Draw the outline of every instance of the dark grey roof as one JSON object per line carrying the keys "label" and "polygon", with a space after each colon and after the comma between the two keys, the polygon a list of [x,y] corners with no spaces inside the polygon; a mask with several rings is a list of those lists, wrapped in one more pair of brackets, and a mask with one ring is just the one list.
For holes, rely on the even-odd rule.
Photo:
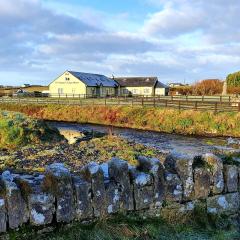
{"label": "dark grey roof", "polygon": [[118,77],[116,78],[113,79],[121,86],[124,87],[154,87],[159,78],[156,77]]}
{"label": "dark grey roof", "polygon": [[117,83],[113,80],[103,75],[87,73],[79,72],[69,71],[69,72],[81,81],[88,86],[93,87],[103,85],[101,86],[109,87],[113,87],[117,86]]}
{"label": "dark grey roof", "polygon": [[156,85],[156,88],[170,88],[168,86],[158,81]]}

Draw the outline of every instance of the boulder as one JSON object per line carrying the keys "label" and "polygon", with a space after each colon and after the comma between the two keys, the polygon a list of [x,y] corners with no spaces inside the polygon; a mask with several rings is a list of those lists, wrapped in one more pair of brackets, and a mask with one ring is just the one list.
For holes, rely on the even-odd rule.
{"label": "boulder", "polygon": [[80,177],[76,176],[73,179],[74,190],[75,194],[76,202],[76,219],[81,220],[85,220],[93,218],[92,196],[92,192],[91,183],[86,181]]}
{"label": "boulder", "polygon": [[183,193],[183,191],[182,182],[177,174],[174,174],[169,172],[165,172],[165,185],[166,183],[165,200],[167,201],[174,202],[178,202],[182,201]]}
{"label": "boulder", "polygon": [[192,169],[193,162],[193,158],[190,156],[183,154],[173,153],[169,155],[168,155],[165,160],[164,165],[167,171],[171,173],[176,174],[179,176],[182,183],[183,189],[183,198],[184,200],[188,200],[192,198],[194,185],[193,180],[193,167]]}
{"label": "boulder", "polygon": [[46,191],[47,192],[51,193],[56,199],[56,218],[57,222],[70,222],[74,219],[75,213],[74,203],[74,199],[72,183],[72,178],[70,173],[68,169],[63,164],[57,163],[55,163],[50,165],[46,168],[46,172],[44,181],[43,185]]}
{"label": "boulder", "polygon": [[194,217],[193,212],[197,205],[199,205],[199,201],[191,201],[183,204],[175,202],[173,203],[169,203],[168,205],[161,209],[160,214],[161,218],[172,224],[176,223],[177,224],[182,223],[180,224],[189,223],[189,220]]}
{"label": "boulder", "polygon": [[35,176],[31,175],[20,175],[16,176],[16,181],[21,190],[22,193],[24,198],[27,202],[28,204],[30,223],[34,226],[39,226],[46,225],[52,223],[53,219],[53,215],[55,212],[55,205],[54,207],[55,200],[54,196],[50,193],[47,193],[42,191],[42,187],[43,181],[45,176],[36,174]]}
{"label": "boulder", "polygon": [[153,208],[160,208],[164,199],[165,187],[164,172],[164,168],[162,164],[158,159],[154,158],[148,158],[141,156],[138,159],[138,164],[139,162],[138,169],[141,171],[146,172],[152,175],[153,179],[154,189],[154,201]]}
{"label": "boulder", "polygon": [[223,164],[222,160],[213,154],[209,153],[202,155],[202,160],[206,163],[207,167],[211,172],[211,193],[214,194],[219,194],[223,192],[224,188],[223,168]]}
{"label": "boulder", "polygon": [[238,170],[237,166],[231,165],[224,165],[224,171],[223,169],[224,174],[225,188],[225,192],[234,192],[238,191]]}
{"label": "boulder", "polygon": [[208,197],[210,193],[210,189],[211,179],[210,171],[208,169],[204,168],[195,168],[194,171],[194,195],[195,199],[204,199]]}
{"label": "boulder", "polygon": [[142,210],[151,208],[151,207],[153,204],[154,192],[154,188],[153,179],[151,175],[146,173],[137,171],[136,169],[132,169],[130,172],[133,185],[134,197],[135,202],[135,206],[136,210]]}
{"label": "boulder", "polygon": [[[120,211],[129,211],[134,209],[134,203],[129,173],[129,167],[127,162],[117,158],[113,158],[108,164],[108,169],[110,181],[114,182],[115,183],[115,187],[111,186],[109,189],[110,193],[112,190],[112,194],[109,194],[113,196],[112,200],[116,199],[115,196],[116,194],[119,195],[119,204]],[[110,189],[114,188],[114,190]]]}
{"label": "boulder", "polygon": [[7,221],[6,210],[6,206],[5,199],[1,197],[0,198],[0,233],[2,233],[6,232],[7,228]]}
{"label": "boulder", "polygon": [[118,213],[118,212],[126,210],[125,208],[122,209],[121,203],[124,203],[122,202],[121,201],[121,196],[122,196],[121,192],[121,188],[113,181],[109,181],[106,185],[106,195],[107,213],[109,214]]}
{"label": "boulder", "polygon": [[53,219],[53,213],[55,212],[54,203],[54,198],[51,194],[43,193],[38,193],[40,194],[34,193],[36,194],[30,194],[29,199],[30,222],[33,226],[35,226],[46,225],[52,223]]}
{"label": "boulder", "polygon": [[231,193],[223,195],[219,195],[207,198],[207,212],[211,214],[230,214],[228,215],[234,214],[239,211],[239,205],[240,207],[239,200],[239,194],[238,192],[236,193]]}
{"label": "boulder", "polygon": [[29,212],[27,207],[27,203],[25,201],[23,197],[20,189],[14,181],[14,177],[13,176],[9,171],[6,171],[2,173],[1,182],[2,186],[5,190],[5,197],[7,209],[8,220],[8,224],[10,229],[16,229],[21,226],[28,221],[29,217]]}
{"label": "boulder", "polygon": [[92,204],[94,211],[94,217],[102,217],[106,215],[106,196],[104,180],[104,173],[101,167],[101,166],[94,162],[92,162],[87,165],[81,169],[81,174],[83,178],[87,181],[91,183],[92,193]]}

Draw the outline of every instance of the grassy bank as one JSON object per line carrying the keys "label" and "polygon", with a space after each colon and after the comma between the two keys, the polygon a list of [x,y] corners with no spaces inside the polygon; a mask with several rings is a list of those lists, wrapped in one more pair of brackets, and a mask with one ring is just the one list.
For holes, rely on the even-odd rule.
{"label": "grassy bank", "polygon": [[115,106],[110,107],[100,106],[72,106],[50,105],[27,105],[5,104],[1,104],[0,109],[5,110],[19,111],[31,116],[47,120],[76,122],[81,123],[89,123],[109,125],[156,131],[171,133],[187,134],[192,135],[230,136],[235,137],[240,137],[240,113],[226,112],[222,113],[204,112],[188,110],[181,111],[170,109],[151,108]]}
{"label": "grassy bank", "polygon": [[114,218],[86,225],[75,223],[69,226],[59,226],[50,233],[40,234],[31,229],[22,229],[18,232],[10,233],[9,239],[15,240],[19,239],[23,240],[24,239],[69,240],[142,240],[191,240],[195,239],[202,240],[228,240],[239,239],[239,233],[234,228],[228,227],[226,229],[218,228],[209,225],[205,226],[194,223],[184,224],[178,223],[174,224],[168,223],[159,218],[152,218],[143,219],[136,216],[115,216]]}
{"label": "grassy bank", "polygon": [[49,127],[44,121],[38,120],[33,119],[23,114],[10,112],[0,112],[0,149],[13,149],[29,144],[37,144],[45,142],[53,142],[61,140],[62,138],[57,130]]}

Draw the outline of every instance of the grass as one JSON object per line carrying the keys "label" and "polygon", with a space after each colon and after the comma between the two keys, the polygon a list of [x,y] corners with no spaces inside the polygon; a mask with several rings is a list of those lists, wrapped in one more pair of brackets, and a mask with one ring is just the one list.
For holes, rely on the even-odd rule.
{"label": "grass", "polygon": [[18,147],[26,145],[30,143],[34,143],[35,144],[48,141],[50,142],[60,140],[62,139],[60,135],[56,129],[51,128],[44,122],[40,120],[35,120],[25,115],[19,113],[7,112],[0,112],[0,149],[15,149]]}
{"label": "grass", "polygon": [[0,109],[5,110],[19,111],[33,117],[48,120],[99,124],[148,130],[171,133],[185,134],[190,135],[225,136],[240,137],[240,113],[228,112],[216,113],[205,111],[205,112],[189,110],[178,111],[173,109],[145,107],[133,106],[135,107],[123,106],[93,106],[89,105],[85,106],[78,106],[56,105],[52,104],[46,105],[38,105],[30,104],[26,105],[22,104],[1,104]]}
{"label": "grass", "polygon": [[73,146],[66,143],[53,143],[55,144],[48,143],[37,145],[29,145],[17,150],[0,151],[0,171],[2,170],[9,169],[17,171],[32,171],[43,172],[45,166],[55,162],[63,162],[70,169],[75,172],[90,161],[101,163],[108,161],[113,157],[118,157],[127,161],[132,165],[136,165],[138,156],[141,155],[148,157],[155,157],[159,159],[163,159],[165,155],[160,151],[156,149],[132,142],[126,140],[116,136],[106,136],[99,138],[94,138],[88,141],[74,144]]}
{"label": "grass", "polygon": [[143,219],[136,215],[131,215],[127,216],[116,216],[108,219],[85,225],[78,223],[74,223],[67,226],[58,226],[53,232],[44,234],[37,234],[36,231],[23,229],[18,232],[10,233],[9,239],[15,240],[20,239],[26,239],[67,240],[139,240],[176,240],[180,239],[189,240],[229,240],[239,239],[239,233],[233,229],[217,229],[211,227],[207,229],[200,226],[194,223],[184,224],[170,224],[164,221],[160,218],[151,218]]}

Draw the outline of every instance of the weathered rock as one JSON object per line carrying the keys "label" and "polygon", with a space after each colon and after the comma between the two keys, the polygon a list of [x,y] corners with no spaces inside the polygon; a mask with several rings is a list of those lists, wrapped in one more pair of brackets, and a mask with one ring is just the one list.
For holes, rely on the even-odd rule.
{"label": "weathered rock", "polygon": [[8,220],[8,224],[10,229],[15,229],[21,226],[28,221],[29,217],[29,213],[27,207],[27,205],[21,193],[20,189],[14,181],[12,174],[7,171],[2,174],[1,180],[1,184],[5,190],[5,195],[7,210]]}
{"label": "weathered rock", "polygon": [[120,212],[121,195],[121,191],[117,184],[113,181],[109,181],[106,185],[106,193],[107,213],[110,214],[116,213]]}
{"label": "weathered rock", "polygon": [[52,223],[53,219],[53,215],[55,211],[55,205],[54,207],[55,199],[51,193],[44,193],[42,190],[42,184],[44,179],[44,175],[17,175],[15,178],[17,183],[21,190],[23,196],[26,201],[27,201],[28,205],[30,219],[30,223],[34,226],[38,226],[45,225]]}
{"label": "weathered rock", "polygon": [[168,155],[165,160],[164,165],[167,171],[171,173],[178,174],[179,177],[182,182],[183,190],[183,199],[186,200],[191,199],[193,192],[194,183],[193,182],[193,167],[192,169],[193,162],[193,158],[187,155],[181,154],[173,153],[169,155]]}
{"label": "weathered rock", "polygon": [[207,209],[208,213],[215,214],[233,214],[239,211],[239,194],[238,192],[236,193],[231,193],[223,195],[214,196],[207,199]]}
{"label": "weathered rock", "polygon": [[137,170],[132,169],[130,173],[131,173],[131,179],[132,177],[134,195],[135,205],[136,210],[139,210],[148,209],[152,206],[153,202],[154,192],[154,188],[153,179],[151,175],[146,173],[137,171]]}
{"label": "weathered rock", "polygon": [[79,177],[74,177],[73,182],[74,182],[74,186],[76,202],[76,218],[79,220],[85,220],[93,218],[92,196],[92,192],[91,183],[86,181]]}
{"label": "weathered rock", "polygon": [[68,222],[72,221],[75,215],[74,200],[73,192],[72,181],[71,175],[69,171],[63,164],[55,163],[50,165],[46,168],[46,176],[44,180],[44,185],[47,191],[48,192],[52,193],[54,197],[56,197],[57,206],[56,213],[56,218],[57,222]]}
{"label": "weathered rock", "polygon": [[0,198],[0,233],[2,233],[6,232],[7,228],[7,223],[6,210],[6,206],[5,199],[1,197]]}
{"label": "weathered rock", "polygon": [[195,199],[203,199],[207,198],[210,193],[210,189],[211,179],[210,171],[208,169],[204,168],[198,168],[194,169],[194,195]]}
{"label": "weathered rock", "polygon": [[28,200],[30,216],[30,223],[35,226],[46,225],[52,223],[53,219],[53,215],[55,211],[55,209],[54,205],[55,199],[52,194],[44,193],[32,193],[31,195],[30,193]]}
{"label": "weathered rock", "polygon": [[212,194],[219,194],[223,192],[224,188],[223,168],[223,165],[222,160],[213,154],[208,153],[203,155],[202,158],[203,161],[206,162],[208,168],[210,169],[211,173],[211,190]]}
{"label": "weathered rock", "polygon": [[240,193],[240,167],[239,166],[237,167],[238,171],[238,190]]}
{"label": "weathered rock", "polygon": [[231,165],[224,165],[224,175],[225,187],[225,191],[228,192],[234,192],[238,191],[238,170],[237,166]]}
{"label": "weathered rock", "polygon": [[168,222],[180,224],[178,223],[187,223],[193,216],[193,212],[195,208],[198,204],[198,201],[191,201],[183,204],[175,202],[173,203],[169,203],[168,205],[161,209],[160,214],[161,218],[167,221]]}
{"label": "weathered rock", "polygon": [[106,213],[106,195],[104,181],[104,173],[101,167],[96,163],[92,162],[85,166],[81,171],[82,174],[85,179],[89,182],[91,182],[92,194],[93,192],[92,200],[92,204],[94,211],[94,216],[97,217],[102,217],[107,214]]}
{"label": "weathered rock", "polygon": [[173,174],[173,173],[166,172],[165,175],[166,190],[165,195],[165,200],[168,201],[178,202],[182,200],[183,192],[182,182],[177,174]]}
{"label": "weathered rock", "polygon": [[[125,211],[133,210],[134,208],[134,202],[133,197],[130,180],[128,163],[125,161],[121,160],[117,158],[114,158],[108,163],[109,179],[115,183],[115,190],[113,190],[113,202],[115,198],[115,195],[119,196],[119,209]],[[110,189],[113,188],[111,185]]]}
{"label": "weathered rock", "polygon": [[158,159],[154,158],[147,158],[142,156],[138,158],[139,165],[138,168],[141,171],[143,171],[151,174],[153,178],[154,186],[154,201],[153,208],[160,208],[164,199],[165,188],[164,171],[163,165],[161,163]]}

